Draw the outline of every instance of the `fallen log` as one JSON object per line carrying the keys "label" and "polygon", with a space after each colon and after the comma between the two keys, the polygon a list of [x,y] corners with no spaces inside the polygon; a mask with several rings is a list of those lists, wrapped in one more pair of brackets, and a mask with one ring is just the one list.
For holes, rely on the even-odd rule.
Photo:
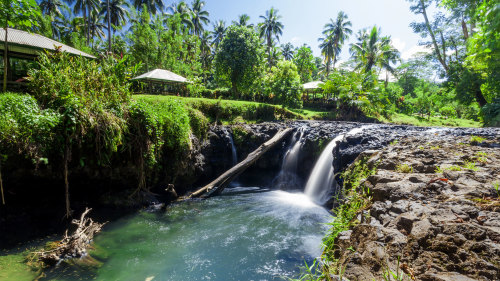
{"label": "fallen log", "polygon": [[35,253],[40,258],[38,259],[48,265],[54,265],[65,259],[74,258],[78,258],[86,255],[87,249],[95,234],[99,232],[105,223],[102,224],[95,222],[90,218],[85,217],[91,209],[87,208],[82,214],[79,220],[73,220],[72,223],[78,227],[71,236],[68,236],[68,230],[66,230],[64,237],[54,249]]}
{"label": "fallen log", "polygon": [[188,196],[188,198],[199,197],[203,195],[207,197],[213,196],[221,193],[224,189],[230,182],[258,160],[262,155],[288,135],[293,129],[288,127],[287,129],[281,130],[276,133],[275,136],[260,146],[254,151],[251,153],[242,161],[224,173],[216,179],[207,185],[199,189]]}

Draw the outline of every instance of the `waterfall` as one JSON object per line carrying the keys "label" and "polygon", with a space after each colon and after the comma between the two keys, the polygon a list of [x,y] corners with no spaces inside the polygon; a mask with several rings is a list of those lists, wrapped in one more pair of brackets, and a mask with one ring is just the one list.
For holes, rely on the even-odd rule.
{"label": "waterfall", "polygon": [[235,166],[237,163],[237,156],[236,147],[235,147],[232,135],[232,133],[228,133],[229,139],[231,145],[232,159],[232,166]]}
{"label": "waterfall", "polygon": [[300,153],[301,148],[304,140],[305,128],[301,127],[293,134],[292,139],[285,154],[283,158],[281,171],[278,175],[273,181],[273,186],[280,189],[296,189],[300,188],[299,180],[296,174],[297,170],[298,161]]}
{"label": "waterfall", "polygon": [[370,125],[352,129],[348,133],[339,135],[332,140],[322,152],[311,173],[307,182],[304,193],[319,204],[324,204],[329,198],[330,192],[334,182],[334,169],[333,165],[334,157],[333,153],[337,145],[337,142],[350,135],[354,135],[361,132],[368,127],[372,127]]}

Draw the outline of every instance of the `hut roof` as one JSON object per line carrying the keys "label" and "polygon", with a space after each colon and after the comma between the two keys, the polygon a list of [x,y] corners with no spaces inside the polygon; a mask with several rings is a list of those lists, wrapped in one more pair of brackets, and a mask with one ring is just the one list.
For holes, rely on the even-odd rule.
{"label": "hut roof", "polygon": [[179,75],[167,70],[161,69],[155,69],[151,71],[143,74],[132,79],[133,80],[150,80],[164,82],[166,82],[188,83],[187,79]]}
{"label": "hut roof", "polygon": [[[13,52],[25,55],[34,56],[36,55],[38,51],[45,50],[50,50],[54,51],[57,47],[62,51],[72,54],[76,55],[80,55],[86,57],[95,59],[95,57],[91,55],[69,46],[62,43],[38,34],[31,33],[24,31],[11,28],[8,28],[7,39],[8,44],[9,52]],[[0,42],[6,42],[5,41],[5,31],[2,27],[0,30]],[[2,43],[0,46],[0,50],[4,50],[4,44]]]}
{"label": "hut roof", "polygon": [[322,81],[313,81],[311,82],[310,82],[303,84],[304,89],[307,90],[319,89],[320,88],[320,84],[324,84],[323,83]]}

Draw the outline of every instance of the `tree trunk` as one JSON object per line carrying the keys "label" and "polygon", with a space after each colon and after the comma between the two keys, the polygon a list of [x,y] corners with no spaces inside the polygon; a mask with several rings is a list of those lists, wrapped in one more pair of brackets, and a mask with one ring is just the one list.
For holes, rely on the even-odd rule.
{"label": "tree trunk", "polygon": [[5,32],[4,53],[4,70],[3,85],[3,89],[4,93],[6,91],[7,83],[8,62],[8,40],[7,42],[8,36],[8,25],[7,23],[5,29],[4,27]]}
{"label": "tree trunk", "polygon": [[91,11],[89,3],[87,2],[88,15],[87,20],[87,46],[90,46],[90,36],[91,34],[90,29],[90,25]]}
{"label": "tree trunk", "polygon": [[465,42],[466,44],[469,37],[467,25],[464,19],[462,19],[461,24],[464,37]]}
{"label": "tree trunk", "polygon": [[477,85],[477,87],[475,91],[475,98],[478,103],[480,107],[482,107],[487,104],[487,102],[481,90],[480,85]]}
{"label": "tree trunk", "polygon": [[[2,200],[2,204],[4,205],[6,204],[5,201],[4,195],[3,184],[2,180],[1,167],[1,159],[0,160],[0,191]],[[1,157],[1,154],[0,156]]]}
{"label": "tree trunk", "polygon": [[111,29],[110,12],[110,7],[109,9],[110,0],[107,0],[107,12],[108,30],[108,52],[111,53]]}
{"label": "tree trunk", "polygon": [[208,192],[207,197],[221,193],[228,184],[235,178],[258,160],[261,156],[271,148],[277,144],[290,133],[292,132],[293,128],[286,128],[288,129],[281,130],[276,133],[275,136],[260,146],[254,151],[248,155],[245,159],[227,171],[210,183],[191,194],[188,198],[199,197],[204,194]]}
{"label": "tree trunk", "polygon": [[422,0],[420,0],[420,2],[422,9],[422,13],[424,17],[426,25],[432,40],[436,54],[446,73],[448,74],[448,67],[443,59],[441,55],[440,50],[438,45],[433,31],[432,30],[427,14],[424,1]]}

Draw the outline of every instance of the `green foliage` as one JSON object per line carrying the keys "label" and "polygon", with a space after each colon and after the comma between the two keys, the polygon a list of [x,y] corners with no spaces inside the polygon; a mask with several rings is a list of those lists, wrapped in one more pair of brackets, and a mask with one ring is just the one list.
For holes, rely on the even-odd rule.
{"label": "green foliage", "polygon": [[476,163],[475,163],[471,161],[465,161],[464,166],[465,169],[468,169],[473,171],[477,171],[480,169],[476,167]]}
{"label": "green foliage", "polygon": [[493,102],[486,105],[482,108],[481,109],[481,113],[484,120],[484,124],[487,126],[498,127],[500,127],[500,97],[499,99],[495,99]]}
{"label": "green foliage", "polygon": [[311,81],[313,72],[315,71],[316,66],[314,61],[314,57],[311,48],[305,45],[297,49],[293,57],[294,62],[297,67],[297,71],[300,75],[301,83],[305,83]]}
{"label": "green foliage", "polygon": [[281,105],[296,108],[302,108],[302,103],[301,96],[303,89],[300,81],[300,77],[297,71],[297,67],[292,62],[288,61],[280,61],[276,67],[273,67],[266,83],[268,86],[270,91],[277,99]]}
{"label": "green foliage", "polygon": [[206,138],[207,133],[209,130],[209,122],[208,118],[203,115],[203,113],[196,109],[192,108],[188,108],[188,111],[190,122],[191,131],[198,139],[203,140]]}
{"label": "green foliage", "polygon": [[182,20],[179,14],[174,15],[166,18],[160,15],[152,19],[146,7],[143,7],[141,13],[135,16],[132,22],[131,31],[126,35],[130,44],[130,51],[133,61],[143,63],[142,71],[145,72],[157,68],[167,69],[184,76],[195,76],[201,73],[201,64],[198,58],[200,54],[200,39],[196,36],[183,32],[183,27]]}
{"label": "green foliage", "polygon": [[[369,167],[367,163],[368,158],[365,158],[352,164],[346,171],[342,173],[342,178],[344,182],[343,187],[343,195],[345,199],[341,205],[333,210],[335,216],[329,225],[331,226],[327,235],[323,238],[324,250],[322,258],[324,263],[334,262],[336,261],[334,256],[335,244],[335,240],[339,233],[349,229],[359,223],[357,219],[358,214],[370,206],[371,203],[370,190],[361,183],[369,176],[375,174],[376,170],[376,167]],[[333,274],[340,272],[339,268],[333,268]],[[325,269],[326,271],[330,271],[329,269]]]}
{"label": "green foliage", "polygon": [[407,164],[400,164],[396,166],[396,171],[402,173],[413,173],[413,167]]}
{"label": "green foliage", "polygon": [[238,98],[240,93],[247,94],[251,92],[262,75],[264,67],[264,50],[258,35],[251,28],[236,26],[231,26],[228,29],[225,37],[219,45],[215,58],[215,76],[217,80],[222,86],[231,87],[234,97]]}
{"label": "green foliage", "polygon": [[299,116],[288,110],[277,106],[267,104],[244,101],[221,100],[198,98],[184,98],[172,96],[135,95],[133,99],[150,103],[157,102],[163,102],[169,100],[176,100],[183,103],[189,108],[193,108],[199,111],[212,122],[217,121],[223,121],[231,123],[235,120],[241,117],[247,122],[271,121],[286,118],[298,118]]}
{"label": "green foliage", "polygon": [[28,95],[23,95],[11,93],[0,94],[0,154],[13,152],[22,153],[36,161],[43,157],[47,157],[48,144],[54,139],[55,135],[54,129],[61,121],[61,115],[50,109],[42,110],[38,105],[35,99]]}
{"label": "green foliage", "polygon": [[33,25],[37,26],[39,24],[36,20],[39,15],[40,17],[40,10],[35,0],[18,0],[14,1],[6,0],[2,0],[0,3],[0,23],[2,27],[25,27],[29,28],[33,26]]}
{"label": "green foliage", "polygon": [[475,145],[476,145],[485,141],[486,139],[482,137],[473,135],[470,138],[470,144]]}
{"label": "green foliage", "polygon": [[61,145],[70,142],[88,140],[88,145],[94,148],[98,155],[103,158],[97,161],[107,161],[111,153],[116,151],[123,140],[123,132],[126,126],[124,118],[126,105],[130,99],[128,80],[136,69],[132,66],[127,66],[126,58],[119,61],[109,58],[104,60],[100,63],[80,57],[73,57],[63,53],[56,53],[52,55],[43,54],[39,56],[38,67],[30,70],[29,75],[30,85],[33,95],[44,108],[49,108],[61,114],[61,121],[56,129],[58,138],[56,140]]}

